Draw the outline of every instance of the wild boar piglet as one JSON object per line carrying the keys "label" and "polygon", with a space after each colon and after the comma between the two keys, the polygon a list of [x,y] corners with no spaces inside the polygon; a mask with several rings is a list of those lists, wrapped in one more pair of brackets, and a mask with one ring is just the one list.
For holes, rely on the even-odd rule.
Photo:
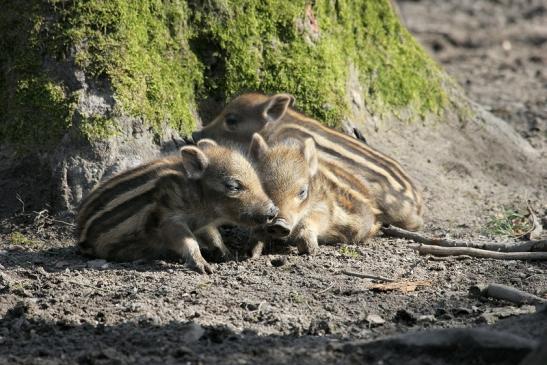
{"label": "wild boar piglet", "polygon": [[[265,240],[270,239],[283,239],[296,244],[300,253],[316,254],[319,243],[352,242],[360,242],[377,233],[380,225],[376,218],[379,213],[365,185],[353,177],[336,164],[318,160],[318,154],[313,139],[309,138],[303,141],[287,139],[283,142],[269,146],[260,134],[255,134],[250,145],[250,154],[255,163],[265,191],[278,208],[277,218],[254,233],[252,255],[256,257],[260,253]],[[346,182],[351,180],[352,184]]]}
{"label": "wild boar piglet", "polygon": [[[303,141],[311,137],[316,144],[320,160],[335,164],[348,175],[360,179],[368,188],[380,211],[378,218],[383,224],[390,224],[410,230],[418,230],[423,224],[422,214],[423,208],[422,197],[414,182],[397,161],[362,141],[328,127],[294,109],[295,98],[288,94],[265,95],[258,93],[247,93],[237,97],[227,105],[220,114],[200,131],[194,133],[193,136],[196,141],[202,138],[212,138],[221,143],[239,143],[246,146],[250,145],[253,133],[259,132],[269,144],[276,144],[288,138],[295,138]],[[352,180],[342,180],[344,184],[353,185]]]}
{"label": "wild boar piglet", "polygon": [[128,261],[142,259],[175,258],[184,260],[189,267],[201,273],[212,273],[211,267],[202,256],[200,246],[219,253],[223,257],[230,257],[230,252],[224,244],[218,228],[222,223],[253,227],[266,224],[275,218],[278,210],[264,191],[254,167],[238,150],[220,146],[210,140],[202,140],[195,146],[186,146],[181,149],[181,154],[156,160],[122,173],[100,184],[82,201],[77,218],[78,244],[82,253],[107,260]]}

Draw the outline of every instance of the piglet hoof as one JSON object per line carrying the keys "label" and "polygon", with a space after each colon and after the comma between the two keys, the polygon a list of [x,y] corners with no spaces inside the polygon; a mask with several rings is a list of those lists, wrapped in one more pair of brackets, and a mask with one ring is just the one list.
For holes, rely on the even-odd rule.
{"label": "piglet hoof", "polygon": [[194,258],[192,257],[187,260],[186,265],[188,268],[201,274],[212,274],[213,270],[210,265],[206,262],[204,258],[202,257]]}

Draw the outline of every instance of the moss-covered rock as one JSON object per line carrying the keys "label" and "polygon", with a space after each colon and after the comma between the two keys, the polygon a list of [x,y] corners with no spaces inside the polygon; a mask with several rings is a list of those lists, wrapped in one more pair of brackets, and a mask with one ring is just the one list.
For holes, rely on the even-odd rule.
{"label": "moss-covered rock", "polygon": [[[3,122],[0,128],[0,140],[26,146],[51,147],[74,124],[88,138],[105,138],[115,133],[116,117],[127,115],[142,119],[157,132],[165,123],[185,134],[195,127],[196,100],[212,96],[221,102],[243,91],[288,92],[295,95],[302,110],[330,125],[337,125],[349,112],[346,83],[350,66],[356,67],[365,92],[362,97],[369,113],[397,112],[399,108],[412,109],[411,117],[440,112],[447,104],[447,97],[442,85],[444,75],[400,23],[387,0],[342,0],[318,2],[274,0],[216,0],[202,1],[166,0],[120,0],[102,1],[30,0],[23,2],[9,2],[0,15],[1,46],[0,59],[0,116]],[[115,104],[108,113],[74,115],[81,97],[80,86],[67,76],[66,68],[82,71],[88,82],[108,82]]]}
{"label": "moss-covered rock", "polygon": [[197,33],[192,39],[196,53],[201,60],[210,60],[206,63],[204,88],[206,94],[215,93],[222,98],[228,98],[244,90],[261,90],[272,93],[281,91],[295,94],[300,109],[330,125],[337,125],[348,113],[346,83],[351,64],[358,69],[360,80],[365,87],[364,102],[371,113],[395,112],[400,108],[411,108],[413,117],[440,112],[447,104],[447,96],[442,85],[445,76],[400,23],[388,1],[366,0],[316,1],[313,8],[308,1],[250,0],[231,2],[218,0],[191,8],[191,21]]}

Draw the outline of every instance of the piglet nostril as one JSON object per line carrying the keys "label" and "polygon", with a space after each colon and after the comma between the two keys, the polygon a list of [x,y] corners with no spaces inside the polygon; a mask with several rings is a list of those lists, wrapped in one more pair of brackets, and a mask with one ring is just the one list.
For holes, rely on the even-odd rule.
{"label": "piglet nostril", "polygon": [[266,232],[276,237],[286,237],[291,234],[291,230],[288,224],[283,220],[278,219],[276,222],[270,225],[266,228]]}

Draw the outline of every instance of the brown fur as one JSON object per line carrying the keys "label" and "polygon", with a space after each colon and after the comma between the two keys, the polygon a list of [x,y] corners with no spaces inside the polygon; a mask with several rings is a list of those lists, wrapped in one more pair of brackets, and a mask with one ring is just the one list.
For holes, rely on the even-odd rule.
{"label": "brown fur", "polygon": [[231,223],[251,227],[266,223],[274,217],[277,210],[263,190],[259,179],[252,165],[237,151],[219,146],[209,140],[203,140],[196,147],[190,146],[181,149],[181,155],[157,160],[123,173],[101,184],[82,202],[77,219],[80,249],[85,254],[110,260],[123,260],[150,259],[172,257],[185,259],[188,266],[200,272],[211,272],[211,268],[202,257],[198,243],[205,247],[220,250],[222,255],[229,255],[217,228],[220,224]]}
{"label": "brown fur", "polygon": [[411,178],[405,173],[399,163],[359,140],[322,125],[318,122],[292,109],[294,98],[286,93],[269,96],[256,93],[240,95],[226,106],[218,117],[194,135],[195,139],[212,138],[220,142],[236,142],[246,145],[250,143],[253,133],[259,132],[268,143],[276,143],[288,138],[296,138],[302,140],[313,138],[317,146],[320,160],[344,170],[346,178],[340,179],[342,183],[355,186],[355,178],[368,187],[381,212],[378,219],[383,223],[395,225],[410,230],[417,230],[423,225],[422,214],[422,197]]}
{"label": "brown fur", "polygon": [[[357,189],[337,183],[336,178],[317,159],[317,154],[313,140],[309,138],[302,143],[281,143],[269,147],[259,134],[255,134],[250,147],[251,156],[256,160],[257,170],[262,180],[265,191],[279,208],[278,216],[270,228],[280,220],[291,230],[285,238],[296,243],[301,253],[315,253],[319,243],[340,242],[361,242],[377,232],[380,226],[375,217],[378,212],[365,187],[361,186]],[[306,189],[309,194],[301,195]],[[266,228],[267,233],[272,233]]]}

